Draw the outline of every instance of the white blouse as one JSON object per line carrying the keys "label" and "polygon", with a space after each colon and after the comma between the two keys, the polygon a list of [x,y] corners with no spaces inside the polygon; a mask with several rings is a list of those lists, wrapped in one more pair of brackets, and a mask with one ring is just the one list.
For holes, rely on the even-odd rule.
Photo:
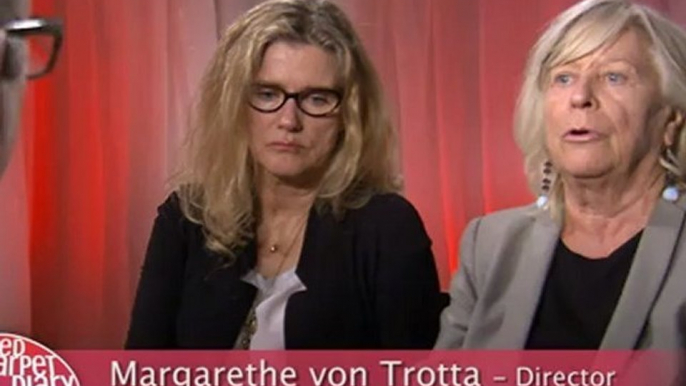
{"label": "white blouse", "polygon": [[285,349],[285,337],[284,328],[286,304],[290,296],[297,292],[306,290],[305,286],[298,277],[293,266],[293,268],[280,274],[272,279],[267,279],[252,269],[241,279],[257,288],[255,315],[257,319],[257,328],[250,342],[250,350],[280,350]]}

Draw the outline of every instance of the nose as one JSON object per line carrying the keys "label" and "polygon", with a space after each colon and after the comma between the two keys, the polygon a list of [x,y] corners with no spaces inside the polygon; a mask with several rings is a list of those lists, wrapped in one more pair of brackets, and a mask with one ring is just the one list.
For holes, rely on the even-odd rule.
{"label": "nose", "polygon": [[580,77],[575,83],[572,87],[573,87],[571,95],[570,100],[572,107],[577,108],[591,108],[596,106],[597,102],[594,90],[594,86],[592,80],[587,77]]}
{"label": "nose", "polygon": [[297,132],[302,130],[302,123],[300,117],[300,113],[296,103],[295,98],[286,101],[284,105],[279,109],[277,113],[279,114],[278,121],[278,128],[286,130],[293,132]]}

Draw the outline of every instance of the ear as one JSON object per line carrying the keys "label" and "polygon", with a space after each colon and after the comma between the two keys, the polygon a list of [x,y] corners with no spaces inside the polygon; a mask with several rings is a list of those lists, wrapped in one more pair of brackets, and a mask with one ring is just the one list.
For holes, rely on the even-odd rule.
{"label": "ear", "polygon": [[676,109],[670,108],[671,111],[665,126],[665,130],[663,140],[666,147],[672,147],[680,134],[682,127],[684,123],[684,114],[680,111]]}

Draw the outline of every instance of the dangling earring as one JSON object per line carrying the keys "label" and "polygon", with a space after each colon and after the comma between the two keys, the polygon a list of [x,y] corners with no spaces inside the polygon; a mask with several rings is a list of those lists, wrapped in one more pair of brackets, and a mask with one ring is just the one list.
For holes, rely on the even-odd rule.
{"label": "dangling earring", "polygon": [[547,204],[549,200],[549,195],[552,181],[551,177],[552,169],[552,163],[548,160],[543,163],[543,176],[540,193],[536,201],[536,206],[539,208],[544,208]]}
{"label": "dangling earring", "polygon": [[[666,177],[666,185],[662,193],[662,198],[670,202],[674,202],[678,200],[680,192],[676,183],[676,179],[673,173],[669,170],[667,170]],[[673,165],[677,165],[679,164],[678,160],[670,148],[667,148],[665,152],[665,156],[669,164]]]}

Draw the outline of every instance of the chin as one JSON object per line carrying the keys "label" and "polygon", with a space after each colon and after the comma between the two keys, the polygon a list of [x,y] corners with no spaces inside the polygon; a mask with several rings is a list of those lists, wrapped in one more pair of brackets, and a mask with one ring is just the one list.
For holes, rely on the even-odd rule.
{"label": "chin", "polygon": [[301,175],[306,173],[298,168],[277,167],[275,168],[265,168],[266,172],[280,179],[289,179],[296,178]]}
{"label": "chin", "polygon": [[559,160],[559,162],[554,162],[560,172],[560,174],[575,178],[598,178],[611,172],[613,168],[613,163],[609,160],[607,156],[601,156],[597,157],[569,157]]}
{"label": "chin", "polygon": [[265,166],[264,171],[279,180],[295,185],[310,184],[319,180],[319,175],[313,170],[302,167],[298,167],[285,165],[279,165],[278,167],[266,168]]}
{"label": "chin", "polygon": [[561,172],[565,175],[572,178],[579,179],[597,179],[609,174],[612,168],[598,166],[594,167],[586,167],[569,168]]}

